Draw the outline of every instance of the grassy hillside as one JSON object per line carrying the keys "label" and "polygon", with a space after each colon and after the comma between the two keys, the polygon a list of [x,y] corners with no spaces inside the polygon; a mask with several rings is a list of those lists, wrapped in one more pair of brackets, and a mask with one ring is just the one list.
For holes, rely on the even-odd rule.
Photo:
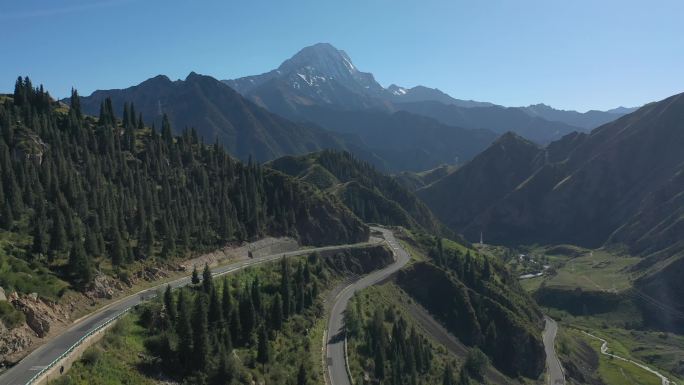
{"label": "grassy hillside", "polygon": [[397,284],[424,307],[450,331],[468,346],[477,346],[488,355],[496,368],[510,376],[522,375],[535,380],[544,369],[544,353],[540,337],[542,324],[541,313],[534,302],[524,291],[518,282],[498,259],[482,254],[455,242],[407,233],[403,238],[412,254],[417,256],[417,261],[398,274]]}
{"label": "grassy hillside", "polygon": [[382,174],[366,163],[345,152],[325,151],[297,157],[291,156],[281,158],[269,163],[267,166],[312,184],[320,189],[336,196],[358,216],[367,222],[418,228],[433,232],[441,231],[441,225],[425,205],[392,177]]}

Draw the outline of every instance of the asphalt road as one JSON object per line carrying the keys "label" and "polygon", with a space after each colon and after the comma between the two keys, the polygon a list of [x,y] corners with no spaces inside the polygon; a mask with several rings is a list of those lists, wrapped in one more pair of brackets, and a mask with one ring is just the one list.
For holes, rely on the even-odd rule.
{"label": "asphalt road", "polygon": [[543,343],[545,348],[547,368],[547,384],[552,385],[565,385],[566,383],[561,364],[555,352],[555,340],[558,328],[556,321],[545,315],[545,326],[542,337],[543,337]]}
{"label": "asphalt road", "polygon": [[[59,357],[81,338],[122,313],[143,302],[156,296],[158,290],[166,288],[167,283],[165,283],[124,298],[99,310],[75,323],[64,332],[44,344],[3,374],[0,378],[0,385],[25,385],[40,371]],[[347,245],[321,247],[263,256],[247,260],[243,260],[236,263],[211,269],[214,276],[229,274],[248,267],[282,258],[310,253],[316,251],[320,251],[344,249],[351,247],[361,247],[379,243],[382,241],[376,238],[372,238],[369,242]],[[168,283],[174,288],[185,286],[191,283],[191,278],[188,276]]]}
{"label": "asphalt road", "polygon": [[345,358],[345,342],[344,313],[348,303],[355,292],[373,285],[385,279],[402,268],[410,259],[409,254],[404,250],[396,239],[391,231],[380,228],[372,228],[382,233],[395,254],[395,261],[391,264],[384,268],[371,273],[357,280],[342,290],[335,299],[328,322],[327,335],[326,358],[329,378],[332,385],[351,385],[351,381],[347,370],[347,364]]}

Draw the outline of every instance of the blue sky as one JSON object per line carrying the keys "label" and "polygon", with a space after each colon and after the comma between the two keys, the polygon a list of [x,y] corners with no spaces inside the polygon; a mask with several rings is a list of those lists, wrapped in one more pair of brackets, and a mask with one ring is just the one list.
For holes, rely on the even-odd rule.
{"label": "blue sky", "polygon": [[4,32],[2,55],[0,62],[0,92],[10,92],[17,75],[27,75],[59,96],[66,96],[73,85],[84,95],[96,89],[127,87],[161,73],[173,79],[184,78],[191,70],[223,79],[260,73],[272,69],[304,46],[326,41],[347,52],[359,69],[373,73],[383,86],[395,83],[405,86],[423,85],[439,88],[457,98],[481,100],[512,106],[543,102],[559,108],[583,110],[638,105],[684,91],[684,1],[544,0],[459,1],[453,0],[262,0],[25,0],[0,2],[0,24]]}

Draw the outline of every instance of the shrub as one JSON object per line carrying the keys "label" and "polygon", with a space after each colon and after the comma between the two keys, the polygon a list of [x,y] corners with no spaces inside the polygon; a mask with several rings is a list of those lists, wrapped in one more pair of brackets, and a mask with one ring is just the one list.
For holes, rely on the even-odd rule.
{"label": "shrub", "polygon": [[5,301],[0,301],[0,319],[7,328],[13,329],[21,325],[25,322],[25,316],[22,312],[15,309],[9,302]]}

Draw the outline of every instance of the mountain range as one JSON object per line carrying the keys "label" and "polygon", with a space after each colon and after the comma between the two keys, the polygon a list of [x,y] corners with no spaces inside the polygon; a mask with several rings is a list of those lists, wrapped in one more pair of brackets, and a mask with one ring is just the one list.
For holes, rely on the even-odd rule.
{"label": "mountain range", "polygon": [[523,108],[507,108],[486,102],[456,99],[437,89],[420,86],[406,88],[395,85],[383,88],[370,73],[360,71],[346,53],[328,44],[321,43],[303,49],[276,69],[263,74],[231,80],[219,81],[212,77],[191,73],[183,80],[172,81],[167,76],[160,75],[125,89],[99,90],[81,99],[82,110],[89,114],[97,115],[104,100],[110,97],[115,112],[122,111],[124,102],[132,103],[145,120],[160,125],[165,114],[177,132],[192,126],[205,141],[222,143],[235,157],[245,160],[251,157],[259,161],[266,161],[287,155],[295,155],[328,149],[347,151],[385,171],[420,171],[446,164],[455,164],[467,161],[487,147],[501,133],[511,130],[537,143],[547,143],[571,132],[584,130],[592,125],[617,118],[626,111],[578,113],[534,106]]}
{"label": "mountain range", "polygon": [[609,111],[590,111],[585,113],[557,110],[545,105],[507,108],[492,103],[457,99],[437,89],[421,86],[406,88],[393,84],[386,88],[382,87],[370,73],[361,72],[346,53],[324,42],[304,48],[274,70],[262,74],[223,81],[249,99],[269,110],[294,120],[312,120],[326,128],[335,129],[318,120],[319,115],[310,112],[312,106],[351,111],[367,109],[376,109],[389,115],[397,111],[405,111],[433,118],[445,124],[470,129],[487,129],[497,133],[512,131],[538,143],[547,143],[573,131],[584,131],[614,120],[632,110],[623,108]]}
{"label": "mountain range", "polygon": [[264,161],[288,154],[303,153],[320,150],[326,148],[349,149],[348,140],[315,126],[294,123],[264,109],[245,99],[231,88],[211,77],[190,73],[185,80],[171,81],[168,77],[161,75],[147,80],[135,86],[124,89],[95,91],[91,96],[81,98],[81,107],[86,114],[98,115],[102,102],[107,98],[111,99],[115,111],[122,112],[124,103],[133,103],[136,111],[140,113],[145,121],[160,126],[165,113],[172,124],[179,132],[186,127],[194,127],[205,141],[210,142],[218,141],[233,155],[245,161],[251,154],[256,160]]}
{"label": "mountain range", "polygon": [[416,192],[446,225],[472,239],[479,239],[481,231],[489,242],[511,244],[574,244],[593,248],[605,245],[625,245],[630,254],[645,257],[636,268],[645,275],[638,282],[645,291],[676,308],[678,313],[684,310],[684,304],[680,299],[684,293],[684,286],[678,276],[684,269],[684,173],[684,94],[679,94],[658,102],[649,104],[632,113],[586,133],[571,133],[543,148],[513,133],[504,135],[471,161],[450,174]]}

